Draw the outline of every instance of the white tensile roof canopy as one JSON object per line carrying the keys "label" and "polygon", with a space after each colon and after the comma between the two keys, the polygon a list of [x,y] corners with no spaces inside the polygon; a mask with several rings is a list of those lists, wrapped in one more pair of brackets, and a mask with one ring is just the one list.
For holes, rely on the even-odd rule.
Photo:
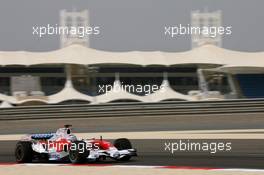
{"label": "white tensile roof canopy", "polygon": [[[161,52],[157,51],[151,52],[141,52],[137,51],[127,52],[109,52],[96,50],[79,45],[72,45],[55,51],[45,52],[27,52],[23,51],[7,52],[0,52],[0,66],[19,65],[26,66],[48,64],[74,64],[85,65],[108,64],[129,64],[145,66],[150,65],[154,65],[169,66],[185,64],[203,64],[218,65],[218,67],[212,69],[208,69],[208,71],[226,72],[231,73],[264,72],[264,52],[247,53],[243,52],[233,51],[217,47],[213,45],[205,45],[186,52]],[[68,85],[66,84],[64,89],[56,94],[48,96],[44,99],[38,99],[43,102],[50,104],[54,104],[73,99],[88,101],[92,103],[102,103],[109,102],[114,100],[129,99],[146,102],[154,102],[171,99],[194,100],[191,96],[186,95],[176,92],[170,88],[169,83],[165,80],[163,81],[164,87],[164,92],[158,91],[147,96],[139,96],[123,91],[118,93],[110,91],[109,94],[105,94],[94,97],[83,94],[74,89],[69,79]],[[8,103],[15,104],[20,104],[29,101],[39,100],[37,99],[32,99],[18,100],[17,97],[0,94],[0,101],[3,101],[0,107],[6,107]]]}
{"label": "white tensile roof canopy", "polygon": [[78,64],[83,65],[106,64],[130,64],[146,66],[149,65],[160,65],[167,66],[183,64],[214,64],[223,66],[225,71],[234,68],[264,68],[264,52],[245,52],[233,51],[217,47],[216,46],[207,44],[189,51],[183,52],[162,52],[158,51],[148,52],[133,51],[129,52],[109,52],[94,49],[75,44],[58,50],[47,52],[43,52],[7,51],[0,52],[0,65],[4,66],[11,65],[23,65],[27,66],[45,64]]}

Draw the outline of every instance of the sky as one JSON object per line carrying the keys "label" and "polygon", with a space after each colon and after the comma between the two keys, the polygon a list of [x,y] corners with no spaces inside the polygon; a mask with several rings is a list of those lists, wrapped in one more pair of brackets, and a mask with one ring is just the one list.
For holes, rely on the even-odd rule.
{"label": "sky", "polygon": [[222,10],[223,16],[223,26],[232,26],[232,35],[223,36],[223,47],[228,49],[251,52],[264,51],[264,9],[264,0],[0,0],[0,51],[16,51],[20,50],[33,51],[49,51],[59,49],[59,35],[40,38],[32,34],[32,27],[50,24],[59,24],[59,11],[63,9],[71,10],[75,9],[79,10],[88,9],[90,17],[90,26],[100,26],[100,35],[91,37],[90,47],[97,49],[109,51],[164,51],[173,52],[189,50],[191,47],[191,36],[187,35],[171,38],[164,36],[164,26],[171,26],[181,24],[186,25],[190,23],[190,14],[192,10],[202,10],[206,8],[210,11]]}

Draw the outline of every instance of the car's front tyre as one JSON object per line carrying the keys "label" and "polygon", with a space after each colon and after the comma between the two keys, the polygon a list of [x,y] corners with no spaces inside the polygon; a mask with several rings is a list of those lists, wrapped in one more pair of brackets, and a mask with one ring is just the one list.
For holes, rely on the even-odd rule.
{"label": "car's front tyre", "polygon": [[[130,141],[126,138],[120,138],[114,141],[114,146],[119,150],[123,150],[132,149],[132,145]],[[126,161],[130,160],[131,156],[129,155],[127,155],[123,157],[118,160],[124,161]]]}
{"label": "car's front tyre", "polygon": [[75,144],[75,146],[71,146],[70,150],[69,151],[69,158],[72,164],[73,163],[85,163],[87,159],[87,158],[89,155],[89,150],[86,149],[86,143],[82,141],[76,141],[71,144]]}

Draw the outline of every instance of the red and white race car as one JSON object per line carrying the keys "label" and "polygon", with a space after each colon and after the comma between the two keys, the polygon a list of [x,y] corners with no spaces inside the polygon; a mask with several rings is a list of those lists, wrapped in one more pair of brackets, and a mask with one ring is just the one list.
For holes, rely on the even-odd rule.
{"label": "red and white race car", "polygon": [[50,160],[69,161],[73,163],[83,163],[87,161],[92,161],[105,160],[106,158],[110,158],[116,160],[124,161],[128,161],[133,156],[137,156],[136,149],[133,149],[130,141],[126,138],[122,138],[115,140],[113,144],[108,141],[101,139],[78,139],[73,133],[72,135],[71,125],[65,125],[64,128],[59,128],[55,133],[35,134],[27,135],[20,140],[17,144],[15,150],[15,158],[18,163],[27,163],[36,160],[42,161],[43,160]]}

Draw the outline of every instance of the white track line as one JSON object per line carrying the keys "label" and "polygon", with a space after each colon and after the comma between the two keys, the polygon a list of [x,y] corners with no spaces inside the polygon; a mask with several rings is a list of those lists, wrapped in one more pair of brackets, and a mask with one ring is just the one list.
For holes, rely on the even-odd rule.
{"label": "white track line", "polygon": [[[212,139],[263,139],[264,137],[264,129],[248,129],[240,130],[242,129],[237,130],[235,129],[233,130],[197,130],[175,131],[155,131],[133,132],[105,132],[97,133],[99,132],[93,133],[75,133],[76,136],[80,138],[100,138],[100,136],[103,136],[103,138],[108,139],[115,139],[121,137],[126,137],[130,139]],[[26,134],[9,134],[7,135],[0,135],[0,141],[11,140],[18,140]]]}
{"label": "white track line", "polygon": [[79,166],[86,167],[84,166],[91,167],[106,167],[125,168],[133,168],[152,169],[166,169],[185,170],[196,170],[215,171],[221,171],[240,172],[263,172],[264,174],[264,169],[254,169],[236,168],[206,168],[200,167],[182,166],[157,166],[139,165],[119,165],[101,164],[82,164],[78,165],[74,164],[47,164],[37,163],[19,164],[1,164],[0,162],[0,167],[3,166],[46,166],[44,167],[53,166],[51,167],[57,166],[61,166],[61,167],[65,166],[65,167],[69,166],[73,166],[77,167]]}

